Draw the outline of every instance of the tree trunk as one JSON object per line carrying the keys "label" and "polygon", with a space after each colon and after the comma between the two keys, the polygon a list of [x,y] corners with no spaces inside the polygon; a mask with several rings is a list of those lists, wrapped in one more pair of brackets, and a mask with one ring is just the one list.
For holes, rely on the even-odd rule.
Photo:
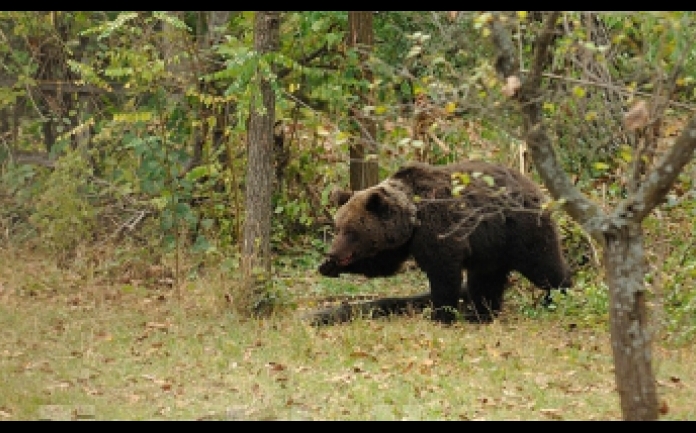
{"label": "tree trunk", "polygon": [[22,117],[23,110],[22,108],[25,103],[25,97],[18,97],[14,105],[12,112],[13,119],[12,124],[12,146],[16,151],[19,147],[19,132],[20,120]]}
{"label": "tree trunk", "polygon": [[[376,154],[376,124],[373,119],[362,115],[362,110],[356,110],[355,115],[360,138],[350,149],[350,190],[361,190],[378,183],[378,163],[374,157],[369,157],[370,154]],[[374,37],[373,22],[373,13],[369,11],[354,11],[349,13],[348,21],[349,31],[349,46],[360,49],[362,53],[361,58],[365,60],[367,51],[372,49]],[[368,68],[363,68],[363,76],[366,80],[371,81],[372,75]],[[363,103],[369,100],[368,94],[360,96]]]}
{"label": "tree trunk", "polygon": [[[643,220],[662,200],[683,168],[692,159],[696,143],[696,117],[691,119],[675,142],[645,177],[638,177],[629,197],[619,202],[612,214],[608,215],[579,191],[570,180],[557,159],[551,139],[544,129],[541,107],[543,98],[541,94],[542,72],[548,62],[550,47],[555,35],[554,28],[561,13],[552,11],[546,18],[543,31],[537,36],[530,70],[516,96],[524,117],[524,131],[535,166],[553,198],[557,200],[563,199],[563,209],[603,246],[606,279],[610,294],[610,321],[616,380],[621,404],[622,416],[624,420],[654,420],[658,418],[658,401],[655,378],[652,369],[651,338],[648,325],[643,280],[646,273],[641,225]],[[500,20],[496,17],[491,24],[493,39],[501,58],[496,63],[499,73],[506,79],[520,74],[516,69],[512,39]]]}
{"label": "tree trunk", "polygon": [[224,25],[228,22],[233,12],[227,11],[209,11],[205,12],[206,16],[207,31],[206,33],[205,42],[208,47],[214,46],[221,42],[224,37],[225,33]]}
{"label": "tree trunk", "polygon": [[[187,33],[166,21],[162,21],[161,38],[161,49],[167,73],[164,83],[167,93],[167,102],[170,106],[185,105],[185,90],[190,84],[194,84],[194,67],[191,58],[181,54],[187,52],[186,39],[188,37]],[[168,11],[168,14],[172,17],[183,21],[184,17],[184,11]]]}
{"label": "tree trunk", "polygon": [[[272,163],[274,115],[275,111],[275,96],[268,78],[257,75],[260,98],[252,98],[248,131],[248,155],[245,196],[246,208],[243,235],[241,266],[244,288],[241,298],[235,300],[240,306],[244,306],[242,310],[252,313],[261,313],[264,308],[265,289],[271,280],[270,236],[271,228],[273,167]],[[279,43],[279,12],[258,11],[255,16],[254,43],[255,50],[261,55],[268,52],[277,50]]]}
{"label": "tree trunk", "polygon": [[654,420],[658,418],[658,401],[655,381],[651,363],[651,337],[648,325],[643,278],[646,273],[641,223],[630,223],[626,228],[605,232],[604,265],[610,296],[610,306],[611,340],[615,366],[615,375],[624,420]]}

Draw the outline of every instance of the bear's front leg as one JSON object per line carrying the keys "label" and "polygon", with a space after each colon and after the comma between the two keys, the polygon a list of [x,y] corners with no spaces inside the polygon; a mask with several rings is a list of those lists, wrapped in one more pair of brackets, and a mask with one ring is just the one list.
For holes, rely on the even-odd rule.
{"label": "bear's front leg", "polygon": [[504,291],[508,280],[509,271],[504,268],[497,268],[484,272],[470,268],[467,272],[468,293],[471,305],[471,310],[466,318],[468,321],[476,323],[488,323],[492,322],[502,309]]}
{"label": "bear's front leg", "polygon": [[445,324],[449,324],[455,321],[457,317],[458,307],[462,286],[463,278],[461,269],[456,269],[445,271],[439,268],[436,272],[428,272],[427,275],[429,280],[433,307],[431,319]]}

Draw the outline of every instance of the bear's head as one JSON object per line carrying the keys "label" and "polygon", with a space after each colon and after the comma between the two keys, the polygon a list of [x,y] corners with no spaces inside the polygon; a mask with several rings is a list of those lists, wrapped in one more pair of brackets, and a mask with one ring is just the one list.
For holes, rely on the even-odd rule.
{"label": "bear's head", "polygon": [[340,206],[334,218],[334,238],[328,253],[328,260],[341,267],[345,267],[357,261],[375,256],[382,251],[396,249],[409,241],[417,224],[416,207],[409,197],[402,182],[392,180],[386,180],[378,185],[361,191],[333,195]]}

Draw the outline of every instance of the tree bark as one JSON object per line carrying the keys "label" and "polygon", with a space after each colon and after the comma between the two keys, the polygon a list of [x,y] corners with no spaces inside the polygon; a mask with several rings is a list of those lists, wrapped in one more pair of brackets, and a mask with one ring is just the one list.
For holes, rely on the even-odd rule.
{"label": "tree bark", "polygon": [[[246,210],[244,223],[241,266],[244,290],[241,299],[237,299],[250,313],[261,313],[267,305],[262,305],[266,286],[271,280],[270,240],[272,205],[271,201],[273,172],[272,158],[273,146],[273,130],[275,107],[275,95],[268,77],[257,76],[260,96],[260,101],[255,102],[257,98],[252,98],[248,131],[248,154],[245,199]],[[254,33],[254,47],[259,55],[277,50],[279,45],[279,13],[260,11],[255,14]]]}
{"label": "tree bark", "polygon": [[645,273],[645,262],[641,227],[639,223],[631,223],[626,227],[605,232],[604,265],[610,297],[610,321],[616,381],[624,420],[654,420],[658,418],[658,400],[654,375],[652,370],[651,335],[649,330],[643,280]]}
{"label": "tree bark", "polygon": [[[362,115],[362,110],[356,110],[354,114],[360,137],[357,143],[350,147],[350,187],[352,191],[361,190],[378,183],[378,164],[376,159],[368,156],[376,154],[376,124],[373,119]],[[361,50],[360,58],[364,60],[368,51],[372,49],[374,36],[372,11],[351,11],[348,18],[349,34],[348,46]],[[363,78],[372,81],[372,75],[368,68],[363,68]],[[364,94],[360,96],[363,103],[369,100],[369,96]]]}
{"label": "tree bark", "polygon": [[642,261],[642,231],[633,227],[631,237],[614,235],[625,232],[618,227],[626,227],[627,222],[624,217],[613,223],[603,212],[575,189],[558,162],[550,140],[543,127],[540,92],[541,84],[541,74],[546,64],[554,26],[559,13],[551,13],[547,18],[546,25],[536,44],[532,69],[520,92],[520,99],[525,120],[524,128],[535,165],[545,183],[556,199],[564,198],[567,204],[566,209],[573,218],[584,226],[604,247],[604,263],[611,303],[610,310],[610,326],[616,378],[624,420],[655,420],[658,416],[658,408],[655,379],[651,365],[651,339],[647,324],[647,313],[645,303],[636,301],[644,297],[642,281],[646,272]]}
{"label": "tree bark", "polygon": [[228,22],[233,12],[227,11],[208,11],[204,12],[206,15],[207,30],[205,40],[206,45],[210,47],[211,46],[216,45],[221,42],[224,37],[225,33],[223,26]]}
{"label": "tree bark", "polygon": [[[185,100],[184,91],[193,76],[192,71],[192,63],[189,58],[180,55],[185,49],[185,44],[184,40],[187,36],[184,32],[166,21],[162,21],[161,48],[163,57],[166,61],[165,66],[168,73],[165,83],[167,90],[167,99],[170,106],[182,103]],[[169,11],[168,13],[173,17],[183,21],[184,13],[181,11]]]}

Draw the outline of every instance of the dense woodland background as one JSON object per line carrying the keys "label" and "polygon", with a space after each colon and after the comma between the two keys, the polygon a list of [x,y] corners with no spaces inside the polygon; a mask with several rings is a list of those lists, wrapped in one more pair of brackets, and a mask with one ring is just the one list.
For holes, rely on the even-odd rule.
{"label": "dense woodland background", "polygon": [[[547,13],[421,12],[104,12],[0,12],[0,248],[28,251],[65,269],[104,283],[169,290],[181,297],[186,283],[206,278],[212,272],[225,272],[225,287],[220,296],[235,311],[269,312],[299,309],[308,298],[353,294],[357,289],[344,283],[303,291],[292,281],[298,272],[314,273],[330,237],[333,211],[329,198],[333,188],[364,188],[386,177],[402,164],[416,160],[439,164],[476,157],[519,168],[544,185],[530,154],[529,106],[536,104],[559,165],[575,188],[606,213],[635,196],[675,145],[696,110],[696,23],[691,12],[561,13],[549,23]],[[652,331],[664,344],[690,345],[696,335],[696,170],[690,150],[653,211],[637,222],[645,234],[645,269],[634,269],[645,290]],[[605,245],[595,226],[568,216],[568,200],[551,188],[548,206],[556,212],[568,258],[576,272],[575,289],[585,300],[566,313],[605,320],[611,304],[602,257]],[[542,315],[536,302],[520,302],[517,315]],[[533,99],[524,90],[530,76],[539,78]],[[270,196],[259,207],[250,205],[265,187]],[[252,292],[243,281],[260,265]],[[657,401],[647,398],[652,409],[639,418],[655,418]],[[263,249],[263,221],[268,221],[268,249]],[[266,259],[260,263],[244,261],[254,254]],[[537,47],[545,34],[549,35],[543,53]],[[624,406],[623,417],[641,411]]]}

